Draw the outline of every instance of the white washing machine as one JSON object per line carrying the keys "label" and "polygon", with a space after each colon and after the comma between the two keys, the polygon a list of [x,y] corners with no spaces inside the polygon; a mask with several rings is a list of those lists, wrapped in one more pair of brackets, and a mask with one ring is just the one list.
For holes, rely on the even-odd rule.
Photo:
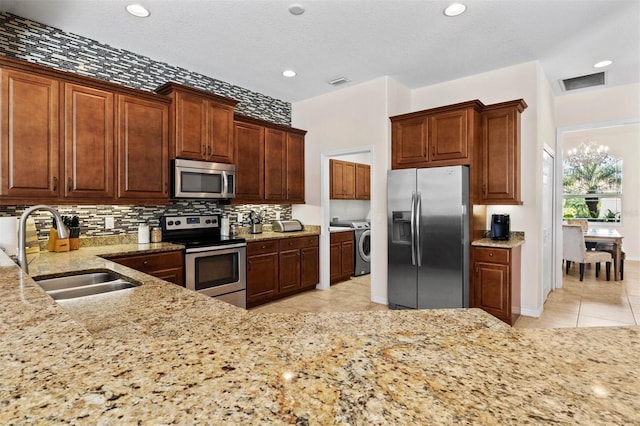
{"label": "white washing machine", "polygon": [[371,273],[370,272],[371,254],[371,233],[369,220],[364,219],[358,220],[343,220],[335,221],[330,224],[333,226],[344,226],[354,228],[355,240],[354,247],[355,253],[354,272],[353,276],[359,276]]}

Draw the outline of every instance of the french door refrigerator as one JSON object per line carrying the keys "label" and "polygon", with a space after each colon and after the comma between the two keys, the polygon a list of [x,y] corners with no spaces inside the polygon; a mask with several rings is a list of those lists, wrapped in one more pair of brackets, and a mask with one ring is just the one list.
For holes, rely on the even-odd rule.
{"label": "french door refrigerator", "polygon": [[390,309],[460,308],[469,306],[469,170],[467,166],[453,166],[418,169],[392,170],[388,172],[388,301]]}

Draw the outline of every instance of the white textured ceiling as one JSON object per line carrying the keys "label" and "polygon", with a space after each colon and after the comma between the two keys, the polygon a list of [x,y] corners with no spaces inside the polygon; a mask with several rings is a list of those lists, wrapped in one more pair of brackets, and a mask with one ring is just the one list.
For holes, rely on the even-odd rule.
{"label": "white textured ceiling", "polygon": [[[455,18],[445,17],[442,12],[449,1],[389,0],[299,0],[291,1],[269,0],[135,0],[152,11],[147,19],[134,18],[125,12],[125,5],[132,2],[117,0],[0,0],[0,9],[48,25],[197,72],[283,100],[294,102],[339,89],[326,84],[332,78],[344,76],[354,84],[382,76],[390,76],[410,89],[538,59],[556,94],[563,94],[558,80],[598,72],[591,66],[601,59],[614,59],[614,65],[606,69],[607,87],[640,81],[640,0],[467,0],[467,13]],[[294,3],[302,4],[307,10],[302,16],[292,16],[287,8]],[[286,68],[294,69],[298,74],[293,80],[282,77],[281,72]]]}

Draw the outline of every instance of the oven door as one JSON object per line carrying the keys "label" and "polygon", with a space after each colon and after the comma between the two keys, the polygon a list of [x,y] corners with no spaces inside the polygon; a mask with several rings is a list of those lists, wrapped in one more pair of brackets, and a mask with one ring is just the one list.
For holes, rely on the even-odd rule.
{"label": "oven door", "polygon": [[241,244],[201,248],[187,249],[185,256],[186,282],[186,288],[214,297],[225,295],[228,300],[230,293],[243,292],[233,297],[237,299],[243,299],[243,307],[246,307],[246,244]]}

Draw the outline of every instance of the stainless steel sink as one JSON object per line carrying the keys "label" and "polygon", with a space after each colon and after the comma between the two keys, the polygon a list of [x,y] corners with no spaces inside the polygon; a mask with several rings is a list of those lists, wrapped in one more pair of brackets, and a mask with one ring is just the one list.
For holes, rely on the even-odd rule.
{"label": "stainless steel sink", "polygon": [[137,282],[120,276],[112,272],[99,271],[101,272],[96,272],[76,273],[68,275],[50,278],[44,278],[35,277],[34,279],[53,299],[58,300],[82,297],[121,290],[135,287],[141,284]]}

